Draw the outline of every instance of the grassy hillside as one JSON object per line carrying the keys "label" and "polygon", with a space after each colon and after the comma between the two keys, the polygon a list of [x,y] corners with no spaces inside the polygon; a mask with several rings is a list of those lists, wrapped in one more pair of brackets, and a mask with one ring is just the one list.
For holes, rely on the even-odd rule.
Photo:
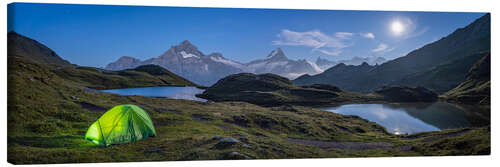
{"label": "grassy hillside", "polygon": [[449,101],[454,102],[460,103],[471,104],[490,105],[491,93],[491,53],[486,53],[483,57],[474,64],[470,69],[467,76],[467,79],[455,88],[445,93],[442,97]]}
{"label": "grassy hillside", "polygon": [[457,60],[451,61],[435,67],[429,70],[417,73],[407,76],[401,80],[392,84],[400,85],[417,86],[422,86],[428,88],[430,88],[438,93],[442,94],[456,87],[462,82],[466,80],[466,77],[469,70],[474,64],[483,57],[489,53],[486,52],[480,52]]}
{"label": "grassy hillside", "polygon": [[291,105],[313,106],[324,105],[334,105],[358,103],[377,103],[400,102],[432,102],[438,99],[437,94],[423,87],[399,87],[395,86],[389,87],[383,87],[369,94],[364,94],[346,91],[332,85],[324,84],[318,84],[299,86],[293,83],[286,78],[271,74],[262,74],[258,75],[249,73],[240,73],[231,75],[220,80],[212,86],[207,88],[199,97],[215,101],[241,101],[264,106],[277,106],[286,104]]}
{"label": "grassy hillside", "polygon": [[56,53],[49,48],[35,40],[28,38],[13,31],[8,33],[8,51],[9,55],[22,56],[28,59],[30,59],[36,62],[44,64],[53,64],[63,66],[72,66],[72,64],[58,56]]}
{"label": "grassy hillside", "polygon": [[286,78],[272,74],[262,74],[258,75],[249,73],[240,73],[231,75],[220,80],[212,86],[207,88],[206,91],[198,96],[215,101],[242,101],[265,106],[274,106],[286,104],[301,105],[311,106],[316,105],[335,104],[347,102],[363,102],[381,100],[380,96],[362,94],[343,91],[333,86],[329,85],[303,86],[296,85]]}
{"label": "grassy hillside", "polygon": [[[356,91],[361,90],[357,87],[371,87],[371,84],[375,82],[370,80],[369,75],[370,71],[371,71],[379,66],[371,66],[366,63],[359,65],[345,65],[343,62],[337,65],[326,70],[322,73],[313,76],[306,74],[299,77],[292,81],[299,85],[324,84],[329,84],[336,85],[345,90],[352,91]],[[369,90],[364,91],[358,91],[365,93],[372,92]]]}
{"label": "grassy hillside", "polygon": [[159,86],[197,86],[197,85],[157,65],[144,65],[136,68],[118,71],[109,71],[91,67],[69,67],[53,69],[52,72],[64,79],[89,88],[98,89],[106,89],[125,88],[136,87]]}
{"label": "grassy hillside", "polygon": [[[194,101],[119,95],[86,91],[82,86],[93,85],[84,79],[69,81],[57,74],[46,65],[35,63],[22,57],[12,57],[8,58],[8,161],[17,164],[48,163],[118,162],[141,161],[221,159],[249,159],[337,157],[405,156],[426,155],[453,155],[490,154],[490,131],[488,127],[469,129],[461,129],[407,136],[397,136],[387,133],[383,127],[355,116],[346,116],[310,108],[287,105],[267,108],[243,102],[198,102]],[[89,125],[108,109],[118,104],[135,104],[146,110],[150,114],[159,136],[136,142],[104,148],[94,146],[91,142],[84,140],[84,135]]]}

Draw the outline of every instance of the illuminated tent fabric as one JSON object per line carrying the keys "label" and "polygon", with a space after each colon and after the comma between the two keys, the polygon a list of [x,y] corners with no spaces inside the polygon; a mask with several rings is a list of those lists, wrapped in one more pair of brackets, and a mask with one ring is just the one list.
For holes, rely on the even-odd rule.
{"label": "illuminated tent fabric", "polygon": [[128,143],[144,139],[151,136],[157,136],[151,119],[145,111],[139,107],[134,105],[127,104],[125,105],[120,105],[116,106],[109,110],[104,114],[95,122],[90,126],[84,138],[100,146],[108,146],[114,144],[119,144]]}

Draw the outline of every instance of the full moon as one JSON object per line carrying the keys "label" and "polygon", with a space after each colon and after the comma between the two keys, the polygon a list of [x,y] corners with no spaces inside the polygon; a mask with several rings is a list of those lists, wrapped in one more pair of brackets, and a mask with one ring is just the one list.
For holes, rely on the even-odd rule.
{"label": "full moon", "polygon": [[393,21],[391,24],[391,30],[395,35],[399,35],[400,34],[404,31],[405,27],[404,26],[401,22],[397,21]]}

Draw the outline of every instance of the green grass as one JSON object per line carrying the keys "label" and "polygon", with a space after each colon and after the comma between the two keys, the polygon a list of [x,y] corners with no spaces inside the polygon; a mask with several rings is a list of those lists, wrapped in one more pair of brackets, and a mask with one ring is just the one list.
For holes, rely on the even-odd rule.
{"label": "green grass", "polygon": [[206,91],[197,96],[215,101],[242,101],[264,106],[295,105],[313,106],[314,105],[333,105],[341,103],[357,103],[382,101],[384,100],[382,96],[374,94],[362,94],[353,92],[343,91],[337,88],[334,90],[329,90],[332,85],[318,85],[314,87],[308,86],[303,87],[295,84],[286,78],[273,74],[262,74],[258,75],[249,73],[242,73],[238,74],[234,74],[221,79],[217,83],[206,89]]}
{"label": "green grass", "polygon": [[160,86],[197,86],[197,85],[161,67],[154,65],[145,65],[136,68],[118,71],[108,71],[90,67],[75,67],[55,68],[50,70],[67,81],[70,81],[76,84],[90,88],[97,89],[109,89],[124,88],[137,87]]}
{"label": "green grass", "polygon": [[[91,70],[84,75],[76,74],[72,77],[54,71],[55,69],[20,58],[9,57],[8,78],[8,162],[16,164],[110,162],[189,160],[234,159],[242,157],[231,156],[230,152],[238,152],[250,158],[264,159],[287,158],[356,157],[435,155],[458,155],[483,154],[490,149],[490,128],[474,128],[456,136],[446,136],[447,131],[419,134],[412,136],[398,136],[390,134],[381,126],[355,116],[345,116],[311,108],[291,105],[271,107],[264,107],[244,102],[198,102],[194,101],[119,95],[86,91],[81,87],[98,84],[79,77],[87,77],[89,73],[98,73]],[[120,104],[135,104],[147,111],[155,124],[157,136],[136,142],[103,148],[96,146],[83,138],[87,129],[105,110]],[[289,142],[287,138],[303,139],[317,141],[344,142],[383,142],[395,145],[388,149],[379,149],[359,150],[330,148],[322,149],[314,146]],[[218,141],[215,136],[234,138],[241,142],[224,148],[215,147]],[[107,80],[115,80],[106,75],[94,74]],[[424,139],[438,136],[438,140],[427,141]],[[126,78],[122,81],[135,82]]]}

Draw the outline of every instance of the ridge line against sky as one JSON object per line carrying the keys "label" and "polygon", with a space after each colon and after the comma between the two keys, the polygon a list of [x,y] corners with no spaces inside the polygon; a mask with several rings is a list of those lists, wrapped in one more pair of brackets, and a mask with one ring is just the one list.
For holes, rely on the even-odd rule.
{"label": "ridge line against sky", "polygon": [[159,56],[171,47],[187,39],[206,55],[215,52],[222,53],[224,57],[243,63],[264,58],[273,50],[280,47],[290,59],[306,59],[313,62],[318,57],[331,60],[343,60],[355,57],[381,56],[387,59],[392,59],[405,55],[411,51],[450,34],[458,28],[464,27],[486,13],[414,12],[326,10],[243,9],[239,8],[203,8],[91,5],[15,3],[8,6],[9,22],[8,28],[28,37],[39,41],[59,54],[62,58],[79,65],[101,67],[125,55],[143,60]]}

